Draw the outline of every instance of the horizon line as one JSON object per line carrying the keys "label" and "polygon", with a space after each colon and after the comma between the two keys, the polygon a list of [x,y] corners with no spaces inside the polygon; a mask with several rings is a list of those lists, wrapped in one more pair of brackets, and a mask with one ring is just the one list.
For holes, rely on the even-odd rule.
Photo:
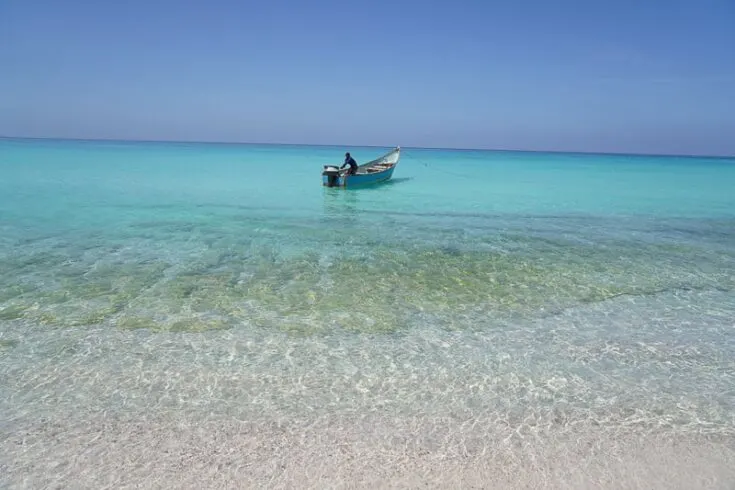
{"label": "horizon line", "polygon": [[730,159],[735,158],[735,154],[703,154],[649,153],[592,151],[570,150],[541,150],[510,148],[439,147],[390,145],[385,146],[360,144],[340,144],[257,142],[217,140],[133,139],[107,138],[84,138],[16,136],[0,135],[0,140],[29,140],[52,141],[96,142],[119,143],[150,143],[169,144],[173,143],[192,144],[227,145],[256,146],[291,146],[336,148],[340,147],[375,148],[382,149],[400,147],[401,149],[422,150],[467,151],[523,153],[538,153],[613,156],[655,157],[701,158],[724,159]]}

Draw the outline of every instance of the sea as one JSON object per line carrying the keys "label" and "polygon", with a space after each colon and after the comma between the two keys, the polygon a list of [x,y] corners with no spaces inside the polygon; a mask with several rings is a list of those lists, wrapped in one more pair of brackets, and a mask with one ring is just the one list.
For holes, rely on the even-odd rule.
{"label": "sea", "polygon": [[366,188],[326,188],[320,183],[323,165],[342,163],[346,150],[362,165],[393,148],[366,147],[42,140],[0,138],[0,485],[4,488],[361,488],[430,486],[453,488],[735,488],[735,158],[620,155],[404,148],[391,182]]}

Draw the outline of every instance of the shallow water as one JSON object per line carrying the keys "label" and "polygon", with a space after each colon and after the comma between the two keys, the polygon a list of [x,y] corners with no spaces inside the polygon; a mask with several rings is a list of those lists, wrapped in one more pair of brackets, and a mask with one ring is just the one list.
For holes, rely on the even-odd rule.
{"label": "shallow water", "polygon": [[[193,431],[198,425],[237,420],[258,424],[307,420],[414,420],[406,438],[430,438],[438,420],[453,420],[456,427],[476,426],[475,437],[507,442],[533,434],[549,443],[578,426],[612,443],[618,434],[732,438],[735,427],[735,161],[723,159],[611,156],[406,149],[391,183],[371,189],[325,189],[318,179],[322,164],[339,161],[343,148],[270,146],[0,140],[0,425],[9,438],[1,440],[9,476],[29,471],[11,438],[53,422],[67,424],[127,420],[159,427],[162,419],[185,418]],[[388,149],[350,148],[360,164]],[[439,458],[450,450],[440,444],[431,449]],[[301,434],[322,430],[304,423]]]}

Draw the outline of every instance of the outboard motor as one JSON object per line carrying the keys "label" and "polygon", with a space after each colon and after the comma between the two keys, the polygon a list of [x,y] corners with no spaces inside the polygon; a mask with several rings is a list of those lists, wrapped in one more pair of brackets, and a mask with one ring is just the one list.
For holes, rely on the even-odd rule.
{"label": "outboard motor", "polygon": [[326,186],[331,187],[338,186],[339,181],[340,171],[338,167],[330,165],[325,165],[322,175],[327,177],[327,181]]}

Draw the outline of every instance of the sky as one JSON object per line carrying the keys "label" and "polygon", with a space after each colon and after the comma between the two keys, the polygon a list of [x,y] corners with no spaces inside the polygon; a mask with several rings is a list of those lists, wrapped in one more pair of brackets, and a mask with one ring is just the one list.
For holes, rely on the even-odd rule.
{"label": "sky", "polygon": [[165,140],[434,147],[675,154],[735,155],[735,0],[592,0],[436,1],[428,0],[314,1],[187,0],[0,0],[0,135],[14,137]]}

